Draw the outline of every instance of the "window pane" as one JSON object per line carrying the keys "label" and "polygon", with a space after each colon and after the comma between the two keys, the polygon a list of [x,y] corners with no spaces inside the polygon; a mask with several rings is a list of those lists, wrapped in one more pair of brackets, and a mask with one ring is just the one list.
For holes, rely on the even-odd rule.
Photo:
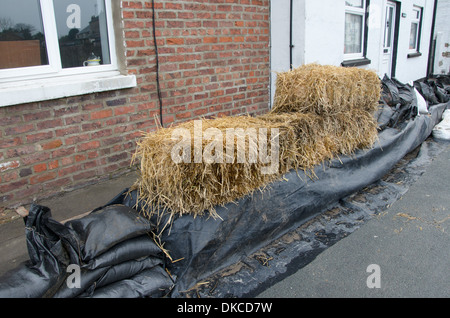
{"label": "window pane", "polygon": [[56,0],[54,5],[61,57],[62,67],[67,68],[89,66],[104,64],[111,64],[110,57],[107,26],[104,0]]}
{"label": "window pane", "polygon": [[420,10],[415,10],[416,15],[416,19],[420,19]]}
{"label": "window pane", "polygon": [[48,59],[45,41],[44,31],[39,0],[2,0],[0,3],[0,69],[26,67],[44,65],[48,65]]}
{"label": "window pane", "polygon": [[363,8],[363,0],[346,0],[345,2],[347,7],[348,6],[362,8]]}
{"label": "window pane", "polygon": [[411,29],[409,45],[409,49],[416,49],[417,40],[417,36],[418,24],[416,23],[412,23],[411,25]]}
{"label": "window pane", "polygon": [[393,27],[393,14],[394,8],[392,7],[388,7],[387,10],[385,33],[385,40],[384,47],[386,48],[390,48],[392,43]]}
{"label": "window pane", "polygon": [[363,17],[360,15],[346,13],[345,28],[345,45],[344,52],[345,54],[354,53],[362,53],[362,47]]}

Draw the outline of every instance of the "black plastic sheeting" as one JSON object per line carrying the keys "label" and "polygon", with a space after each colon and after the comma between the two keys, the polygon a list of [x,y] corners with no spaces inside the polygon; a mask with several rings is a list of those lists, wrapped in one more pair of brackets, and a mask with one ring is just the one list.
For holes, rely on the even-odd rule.
{"label": "black plastic sheeting", "polygon": [[[192,217],[187,215],[175,219],[171,227],[162,233],[161,240],[173,259],[183,259],[173,264],[168,264],[169,271],[177,280],[170,297],[184,297],[200,283],[227,267],[238,262],[292,230],[298,228],[343,198],[379,180],[407,154],[418,146],[430,135],[433,128],[440,119],[448,103],[429,107],[430,114],[416,117],[412,120],[404,121],[401,128],[385,128],[379,134],[379,140],[372,149],[358,151],[352,156],[336,159],[316,167],[315,172],[317,179],[313,180],[301,172],[292,171],[284,176],[285,179],[274,183],[263,193],[257,192],[252,196],[245,197],[236,202],[216,209],[221,219]],[[137,193],[125,191],[111,203],[120,203],[130,206],[135,206]]]}
{"label": "black plastic sheeting", "polygon": [[[28,217],[25,218],[26,240],[30,260],[24,263],[0,279],[0,298],[34,298],[115,297],[119,298],[130,297],[161,297],[168,293],[174,284],[164,268],[165,258],[161,250],[154,242],[150,234],[153,227],[150,221],[140,216],[134,209],[121,205],[112,205],[95,210],[87,216],[62,224],[52,219],[50,208],[32,204]],[[68,265],[78,265],[80,286],[73,287],[67,283],[73,281],[71,276],[75,273]]]}
{"label": "black plastic sheeting", "polygon": [[[33,205],[29,216],[25,219],[27,240],[30,260],[0,279],[0,297],[185,297],[202,282],[228,267],[241,261],[282,236],[302,226],[346,197],[381,179],[407,154],[424,142],[441,118],[443,112],[449,103],[429,106],[430,115],[404,116],[402,120],[389,121],[396,113],[395,106],[389,106],[392,115],[384,126],[380,126],[379,139],[372,149],[356,151],[354,155],[342,157],[322,164],[314,168],[317,179],[313,180],[300,171],[292,171],[266,189],[216,209],[220,219],[194,217],[187,215],[175,218],[171,226],[161,233],[160,240],[175,262],[169,262],[151,237],[150,232],[155,230],[156,219],[148,220],[140,215],[142,207],[136,205],[137,194],[126,189],[103,207],[98,208],[87,216],[61,224],[53,220],[49,208]],[[66,267],[71,264],[80,265],[82,286],[78,288],[70,288],[66,285],[69,274]],[[380,107],[380,113],[388,111],[384,103]],[[159,224],[164,224],[167,218],[160,220]]]}

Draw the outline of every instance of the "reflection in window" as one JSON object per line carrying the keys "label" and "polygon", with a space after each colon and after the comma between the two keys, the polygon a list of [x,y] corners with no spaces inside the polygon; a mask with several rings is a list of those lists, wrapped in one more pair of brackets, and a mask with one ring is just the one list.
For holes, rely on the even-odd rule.
{"label": "reflection in window", "polygon": [[67,68],[98,65],[111,64],[108,39],[108,34],[104,0],[56,0],[54,4],[62,67]]}
{"label": "reflection in window", "polygon": [[39,0],[2,0],[0,3],[0,69],[16,68],[43,65],[48,65],[48,57],[46,48],[43,24]]}

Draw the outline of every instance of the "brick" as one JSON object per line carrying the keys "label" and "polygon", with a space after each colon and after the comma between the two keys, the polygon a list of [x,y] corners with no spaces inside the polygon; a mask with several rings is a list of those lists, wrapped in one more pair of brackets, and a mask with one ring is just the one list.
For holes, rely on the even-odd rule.
{"label": "brick", "polygon": [[184,44],[184,39],[182,38],[168,38],[166,41],[167,45],[180,45]]}
{"label": "brick", "polygon": [[41,145],[43,150],[48,150],[55,149],[61,147],[63,143],[62,142],[60,139],[58,139]]}
{"label": "brick", "polygon": [[84,143],[77,146],[77,151],[81,152],[84,151],[95,149],[101,146],[99,141],[92,141],[90,142]]}
{"label": "brick", "polygon": [[35,129],[33,124],[27,124],[25,125],[18,125],[13,127],[9,127],[5,129],[5,135],[8,136],[12,135],[16,135],[29,132]]}
{"label": "brick", "polygon": [[25,145],[25,146],[18,147],[20,148],[8,149],[6,152],[6,156],[9,158],[20,157],[32,154],[36,151],[36,147],[33,145]]}
{"label": "brick", "polygon": [[31,134],[26,136],[27,142],[34,143],[39,141],[46,140],[53,138],[53,133],[52,131],[48,131],[46,132],[42,132],[34,134]]}
{"label": "brick", "polygon": [[48,163],[48,169],[51,170],[57,169],[59,166],[59,164],[58,160],[55,160]]}
{"label": "brick", "polygon": [[57,177],[57,173],[55,172],[51,172],[47,173],[41,174],[34,176],[33,175],[30,179],[30,183],[31,185],[41,183],[43,183],[47,181],[55,179]]}
{"label": "brick", "polygon": [[51,119],[53,120],[49,120],[41,122],[36,123],[36,125],[37,129],[41,130],[58,127],[63,125],[62,119]]}
{"label": "brick", "polygon": [[19,161],[12,161],[8,162],[0,163],[0,172],[3,172],[12,169],[18,168],[20,165]]}
{"label": "brick", "polygon": [[115,116],[119,116],[125,114],[131,113],[135,111],[135,106],[133,105],[129,105],[131,106],[126,106],[118,107],[114,109],[114,114]]}
{"label": "brick", "polygon": [[0,148],[5,148],[16,147],[20,145],[22,145],[22,138],[18,137],[14,137],[16,138],[8,139],[0,139]]}
{"label": "brick", "polygon": [[33,170],[35,173],[39,173],[47,170],[47,165],[44,163],[40,163],[42,164],[38,164],[33,167]]}
{"label": "brick", "polygon": [[0,184],[0,193],[3,194],[20,189],[28,183],[27,180],[20,180],[10,183],[4,183]]}
{"label": "brick", "polygon": [[111,109],[108,109],[104,110],[98,111],[91,113],[91,120],[96,120],[111,117],[113,115],[113,111]]}
{"label": "brick", "polygon": [[115,106],[124,105],[126,102],[126,98],[119,98],[121,99],[111,100],[106,102],[107,106]]}
{"label": "brick", "polygon": [[32,174],[33,173],[31,169],[32,168],[24,168],[26,169],[21,169],[19,173],[19,176],[23,178],[28,176]]}

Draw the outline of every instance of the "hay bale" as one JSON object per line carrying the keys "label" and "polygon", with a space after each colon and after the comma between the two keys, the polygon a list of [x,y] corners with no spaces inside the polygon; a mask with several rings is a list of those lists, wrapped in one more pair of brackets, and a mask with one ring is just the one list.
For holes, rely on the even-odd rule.
{"label": "hay bale", "polygon": [[[133,161],[140,161],[140,177],[131,189],[138,189],[139,200],[146,207],[147,217],[164,213],[200,216],[207,215],[217,217],[214,207],[232,202],[257,190],[261,191],[271,183],[292,169],[301,170],[313,177],[313,168],[324,161],[334,158],[336,154],[343,153],[349,154],[358,148],[370,146],[376,135],[376,127],[371,126],[368,113],[362,111],[357,120],[343,116],[323,117],[316,114],[275,114],[271,113],[257,117],[241,116],[202,120],[201,125],[202,138],[197,149],[195,143],[195,120],[170,128],[162,128],[155,132],[146,134],[139,140]],[[276,171],[268,173],[263,171],[272,163],[262,162],[258,155],[256,161],[250,160],[250,152],[259,155],[260,149],[259,129],[267,129],[267,134],[264,138],[267,145],[267,154],[271,156],[274,149],[278,149],[278,156],[276,162]],[[241,139],[234,135],[232,143],[234,145],[231,153],[227,152],[227,129],[243,129],[246,133],[255,128],[256,135],[247,134],[244,139],[245,160],[240,162],[238,150]],[[212,140],[204,138],[210,128],[214,134],[224,137],[212,148]],[[222,149],[222,160],[218,162],[205,160],[205,154],[217,155],[216,149]],[[184,129],[186,134],[185,140],[176,133]],[[181,156],[174,160],[173,151]],[[276,139],[279,148],[274,148],[273,143]],[[277,129],[275,135],[271,129]]]}
{"label": "hay bale", "polygon": [[[356,149],[371,147],[377,138],[377,124],[372,112],[377,111],[381,87],[378,77],[372,72],[357,69],[312,65],[308,65],[278,75],[274,110],[269,113],[258,117],[242,116],[191,121],[172,128],[162,128],[155,132],[145,134],[138,142],[133,162],[140,161],[140,177],[132,188],[138,190],[139,200],[144,206],[148,217],[165,213],[198,216],[207,215],[217,217],[215,207],[229,203],[264,188],[292,169],[303,170],[312,177],[314,166],[341,154],[351,155]],[[233,134],[227,139],[229,130],[244,132],[244,136]],[[260,157],[259,153],[267,153],[266,159]],[[244,159],[238,149],[244,148]],[[261,151],[261,144],[266,145],[265,152]],[[276,153],[277,157],[268,157]],[[274,168],[268,173],[268,167]]]}
{"label": "hay bale", "polygon": [[[146,207],[150,217],[155,213],[167,212],[174,214],[191,214],[195,216],[207,214],[215,216],[215,207],[235,200],[265,186],[285,172],[291,169],[295,163],[290,158],[290,150],[295,142],[295,137],[292,128],[287,128],[280,122],[268,122],[264,120],[246,116],[201,120],[200,139],[195,134],[198,121],[191,121],[172,128],[162,128],[155,132],[144,135],[138,142],[137,149],[132,161],[140,161],[140,176],[132,189],[139,189],[139,199]],[[277,137],[280,150],[279,173],[273,174],[263,173],[268,164],[261,162],[259,156],[255,162],[249,159],[250,153],[257,153],[259,135],[250,134],[241,139],[236,136],[233,137],[234,150],[227,151],[226,137],[227,129],[241,129],[245,132],[260,128],[267,128],[267,149],[271,150],[273,140]],[[216,148],[212,146],[212,140],[204,138],[209,129],[214,129],[209,131],[217,135],[222,135],[222,139]],[[222,147],[222,162],[208,161],[204,154],[218,155],[217,150]],[[244,141],[245,160],[238,160],[238,142]],[[279,135],[272,137],[271,128],[279,129]],[[180,154],[174,162],[173,152],[175,148],[176,154]],[[185,138],[181,137],[180,132],[186,133]]]}
{"label": "hay bale", "polygon": [[380,99],[381,85],[381,81],[375,72],[357,68],[346,68],[327,65],[309,64],[284,72],[277,73],[276,88],[274,102],[273,112],[279,113],[286,112],[316,113],[319,115],[330,114],[334,114],[348,111],[352,109],[361,109],[373,114],[378,108],[378,103]]}

